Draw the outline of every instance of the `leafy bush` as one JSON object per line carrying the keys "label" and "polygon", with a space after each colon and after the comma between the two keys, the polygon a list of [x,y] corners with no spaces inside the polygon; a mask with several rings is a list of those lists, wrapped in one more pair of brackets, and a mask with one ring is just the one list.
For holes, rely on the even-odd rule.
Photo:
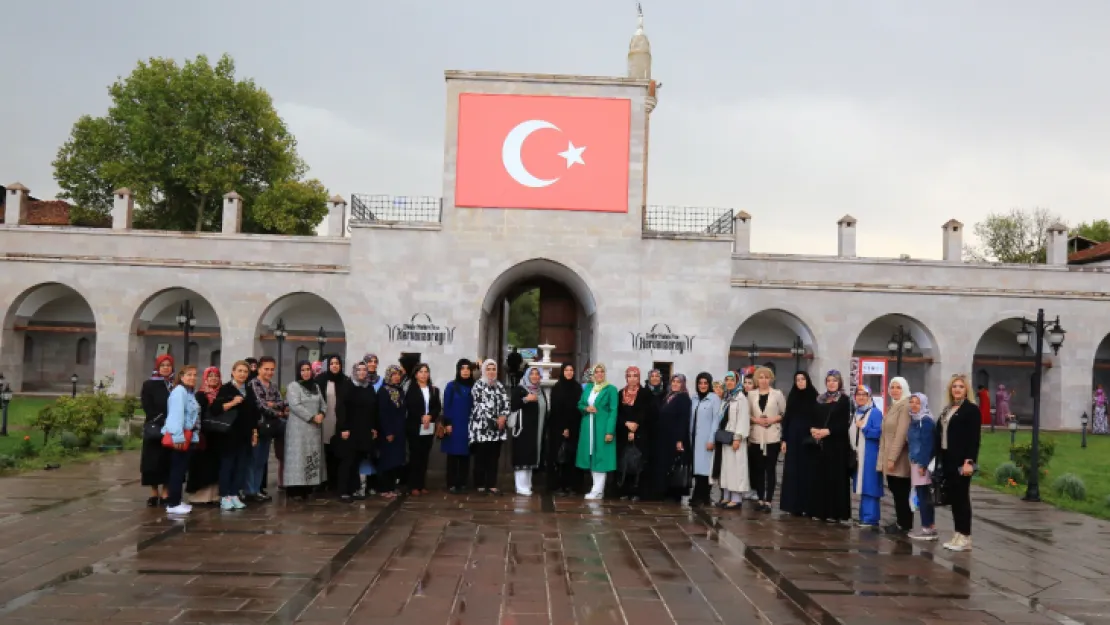
{"label": "leafy bush", "polygon": [[[1031,442],[1023,442],[1012,447],[1011,451],[1014,459],[1014,464],[1022,471],[1026,483],[1030,477],[1032,469],[1032,446]],[[1039,471],[1042,478],[1048,475],[1048,468],[1054,455],[1056,445],[1054,440],[1050,438],[1042,438],[1040,442],[1039,455]]]}
{"label": "leafy bush", "polygon": [[1082,501],[1086,499],[1086,489],[1083,480],[1074,474],[1070,473],[1066,473],[1056,478],[1052,485],[1053,491],[1060,495],[1076,501]]}
{"label": "leafy bush", "polygon": [[121,403],[119,416],[124,419],[129,420],[133,417],[140,406],[140,402],[139,398],[133,395],[124,395],[121,399]]}
{"label": "leafy bush", "polygon": [[1025,476],[1023,471],[1013,462],[1004,462],[998,466],[995,472],[996,483],[1000,485],[1007,485],[1011,480],[1019,484],[1025,483]]}
{"label": "leafy bush", "polygon": [[17,464],[17,459],[13,456],[6,454],[0,454],[0,469],[9,469],[14,468]]}
{"label": "leafy bush", "polygon": [[78,436],[71,432],[63,432],[60,437],[59,443],[64,450],[72,452],[76,450],[82,446],[82,442]]}
{"label": "leafy bush", "polygon": [[31,441],[30,436],[24,436],[18,447],[15,451],[16,458],[29,458],[35,456],[35,449]]}
{"label": "leafy bush", "polygon": [[45,441],[49,439],[53,434],[59,432],[71,432],[87,445],[93,436],[101,430],[106,419],[111,413],[114,407],[114,401],[110,395],[94,393],[80,395],[76,397],[60,397],[52,404],[45,407],[39,412],[34,425],[44,432]]}
{"label": "leafy bush", "polygon": [[117,432],[107,432],[102,436],[100,444],[103,446],[113,447],[122,446],[123,440]]}
{"label": "leafy bush", "polygon": [[1110,495],[1107,495],[1107,496],[1104,503],[1106,504],[1106,506],[1110,507]]}

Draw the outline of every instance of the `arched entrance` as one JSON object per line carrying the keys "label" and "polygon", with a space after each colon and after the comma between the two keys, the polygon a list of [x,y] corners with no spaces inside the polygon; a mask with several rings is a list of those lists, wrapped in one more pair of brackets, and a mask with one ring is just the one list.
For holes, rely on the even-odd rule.
{"label": "arched entrance", "polygon": [[793,373],[797,370],[807,371],[816,351],[816,341],[808,325],[792,313],[777,308],[758,312],[747,319],[739,326],[732,339],[728,361],[730,370],[736,370],[756,364],[769,366],[776,372],[776,386],[785,389],[791,386]]}
{"label": "arched entrance", "polygon": [[1095,389],[1100,385],[1108,392],[1110,392],[1110,335],[1106,335],[1097,348],[1093,365],[1092,397]]}
{"label": "arched entrance", "polygon": [[860,381],[869,387],[876,398],[887,396],[886,388],[891,378],[898,376],[899,345],[901,348],[901,376],[905,378],[912,392],[934,392],[939,382],[936,375],[940,361],[939,351],[934,336],[924,324],[910,316],[899,314],[887,314],[873,320],[862,330],[854,345],[852,361],[849,384],[853,389]]}
{"label": "arched entrance", "polygon": [[[1009,397],[1009,412],[1017,417],[1020,423],[1032,423],[1032,396],[1035,353],[1031,344],[1027,350],[1023,350],[1017,341],[1017,335],[1023,325],[1020,316],[997,321],[983,333],[976,346],[973,361],[976,374],[975,384],[987,387],[992,410],[997,410],[997,395],[1001,384]],[[1045,384],[1051,379],[1051,349],[1045,343]],[[999,421],[1006,419],[1004,414]]]}
{"label": "arched entrance", "polygon": [[579,370],[591,362],[596,325],[596,304],[592,292],[583,279],[573,270],[557,262],[546,259],[533,259],[518,264],[506,270],[492,282],[483,301],[480,319],[479,334],[480,358],[495,358],[500,363],[504,363],[508,353],[509,331],[513,301],[525,293],[536,298],[536,329],[533,336],[537,345],[522,345],[513,347],[533,348],[542,342],[555,345],[552,355],[553,362],[572,363]]}
{"label": "arched entrance", "polygon": [[[190,289],[175,287],[155,293],[139,307],[133,320],[130,338],[131,358],[129,370],[133,372],[125,387],[132,393],[138,392],[143,381],[149,377],[155,358],[162,353],[168,353],[174,357],[175,365],[178,369],[185,364],[195,365],[202,369],[211,361],[213,352],[221,351],[222,343],[220,322],[216,313],[207,299]],[[182,319],[189,325],[188,341],[186,342]]]}
{"label": "arched entrance", "polygon": [[320,360],[324,354],[337,354],[347,363],[348,356],[361,358],[362,354],[348,354],[344,324],[335,308],[320,296],[306,292],[290,293],[275,300],[260,317],[256,331],[256,343],[254,353],[279,358],[278,346],[274,333],[279,321],[283,323],[286,335],[280,354],[278,380],[282,384],[292,381],[295,364],[298,360]]}
{"label": "arched entrance", "polygon": [[87,389],[95,385],[94,376],[97,331],[93,311],[85,298],[71,287],[58,283],[44,283],[26,290],[12,302],[5,316],[3,326],[3,353],[0,357],[0,371],[16,391],[63,392],[72,389],[71,376],[77,375],[79,388]]}

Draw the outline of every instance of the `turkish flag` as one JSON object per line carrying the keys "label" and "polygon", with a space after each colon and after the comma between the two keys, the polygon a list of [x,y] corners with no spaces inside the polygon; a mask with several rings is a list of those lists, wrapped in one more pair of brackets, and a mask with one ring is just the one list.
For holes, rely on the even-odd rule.
{"label": "turkish flag", "polygon": [[544,209],[614,212],[628,212],[628,200],[631,103],[628,99],[464,93],[459,96],[455,204],[461,207]]}

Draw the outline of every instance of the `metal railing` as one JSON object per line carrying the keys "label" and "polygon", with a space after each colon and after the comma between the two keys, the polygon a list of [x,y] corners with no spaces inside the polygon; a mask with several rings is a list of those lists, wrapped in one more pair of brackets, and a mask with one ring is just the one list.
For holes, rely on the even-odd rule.
{"label": "metal railing", "polygon": [[734,210],[710,207],[669,206],[650,205],[646,207],[644,219],[644,230],[649,232],[683,234],[721,235],[734,233]]}
{"label": "metal railing", "polygon": [[439,223],[442,217],[442,199],[434,196],[392,196],[386,195],[352,194],[351,198],[350,221],[355,222],[400,222],[404,223],[419,222]]}

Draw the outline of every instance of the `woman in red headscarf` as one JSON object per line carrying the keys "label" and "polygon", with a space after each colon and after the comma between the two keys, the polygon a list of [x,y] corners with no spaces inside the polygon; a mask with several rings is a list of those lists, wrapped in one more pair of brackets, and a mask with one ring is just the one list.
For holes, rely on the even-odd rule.
{"label": "woman in red headscarf", "polygon": [[[186,490],[190,495],[190,504],[215,504],[220,502],[219,491],[219,479],[221,447],[213,443],[213,435],[206,433],[208,440],[205,448],[192,454],[190,460]],[[221,373],[217,367],[211,366],[206,368],[197,384],[198,389],[195,395],[199,406],[203,430],[203,421],[209,417],[209,411],[223,383]]]}
{"label": "woman in red headscarf", "polygon": [[[153,376],[142,384],[140,398],[141,406],[145,416],[145,424],[157,420],[163,426],[165,422],[169,397],[174,381],[174,364],[172,356],[165,354],[156,357]],[[146,502],[149,507],[157,507],[165,504],[166,486],[169,479],[171,456],[171,449],[164,447],[159,440],[143,440],[140,464],[141,484],[150,487],[151,495]]]}

